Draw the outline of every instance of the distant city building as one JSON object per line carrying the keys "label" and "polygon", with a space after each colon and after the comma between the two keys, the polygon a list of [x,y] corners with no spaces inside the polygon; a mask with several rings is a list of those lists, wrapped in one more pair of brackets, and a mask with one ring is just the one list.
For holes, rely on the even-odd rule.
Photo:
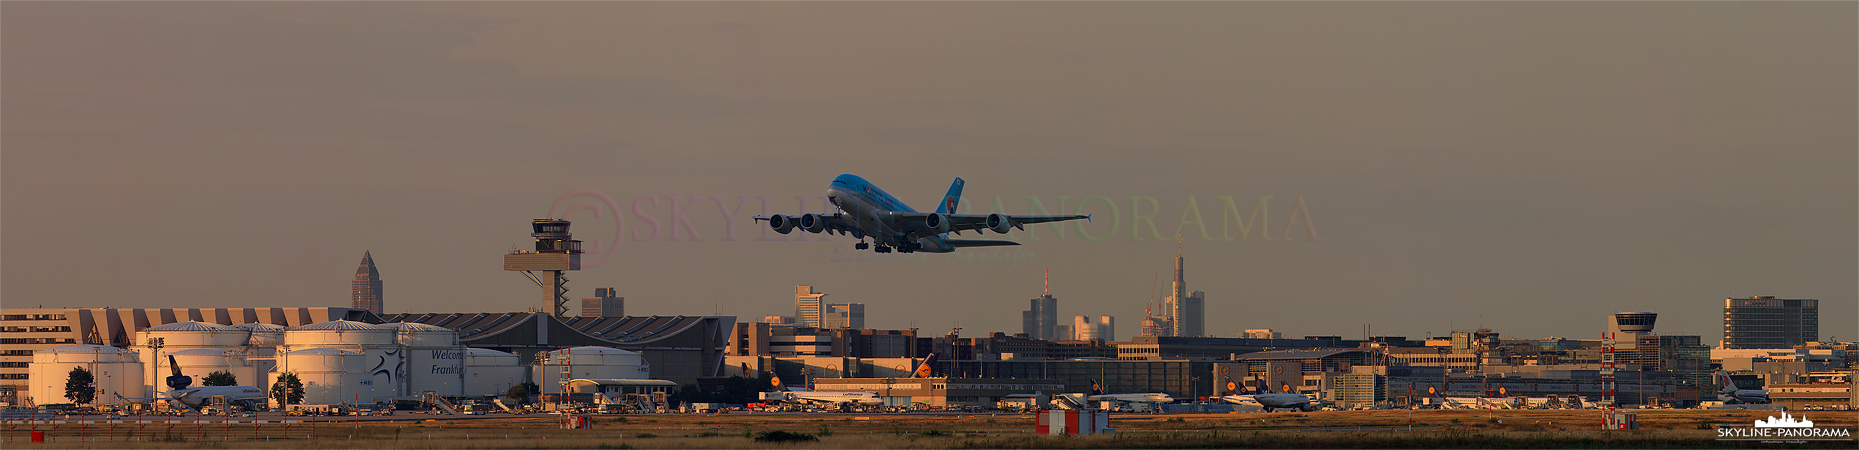
{"label": "distant city building", "polygon": [[1086,315],[1074,316],[1072,327],[1074,334],[1071,339],[1078,340],[1103,340],[1107,341],[1114,340],[1114,319],[1110,316],[1100,316],[1095,320],[1090,316]]}
{"label": "distant city building", "polygon": [[1282,339],[1282,333],[1278,332],[1268,328],[1266,329],[1247,329],[1237,335],[1239,338],[1262,339]]}
{"label": "distant city building", "polygon": [[825,305],[823,299],[827,294],[814,292],[812,286],[795,286],[795,325],[809,327],[820,328],[824,327]]}
{"label": "distant city building", "polygon": [[1076,339],[1076,334],[1071,324],[1055,325],[1055,338],[1048,340],[1072,340]]}
{"label": "distant city building", "polygon": [[919,351],[915,330],[827,329],[811,327],[777,326],[766,323],[736,323],[734,327],[734,338],[725,352],[730,356],[783,356],[885,358],[924,356],[925,352]]}
{"label": "distant city building", "polygon": [[1788,348],[1810,342],[1818,341],[1818,299],[1780,299],[1770,296],[1755,296],[1747,298],[1731,298],[1724,300],[1724,338],[1720,346],[1731,349],[1767,349]]}
{"label": "distant city building", "polygon": [[762,322],[774,326],[795,326],[796,322],[795,318],[791,316],[770,315],[763,318]]}
{"label": "distant city building", "polygon": [[1054,340],[1059,338],[1058,327],[1057,299],[1049,294],[1030,300],[1030,310],[1023,312],[1023,331],[1029,336],[1036,339]]}
{"label": "distant city building", "polygon": [[823,328],[834,329],[861,329],[865,328],[865,305],[861,303],[851,303],[847,304],[829,304]]}
{"label": "distant city building", "polygon": [[624,298],[617,296],[616,290],[611,287],[604,287],[595,289],[595,296],[581,298],[581,317],[624,317]]}
{"label": "distant city building", "polygon": [[352,307],[368,311],[378,315],[383,314],[383,284],[370,252],[365,251],[352,283]]}
{"label": "distant city building", "polygon": [[1164,314],[1168,319],[1169,331],[1167,336],[1188,337],[1205,337],[1204,302],[1204,292],[1198,291],[1188,292],[1186,288],[1184,269],[1184,257],[1179,252],[1175,260],[1174,280],[1172,284],[1172,293],[1164,302]]}
{"label": "distant city building", "polygon": [[1165,316],[1145,316],[1142,320],[1142,325],[1141,336],[1148,337],[1172,337],[1172,328],[1171,321]]}

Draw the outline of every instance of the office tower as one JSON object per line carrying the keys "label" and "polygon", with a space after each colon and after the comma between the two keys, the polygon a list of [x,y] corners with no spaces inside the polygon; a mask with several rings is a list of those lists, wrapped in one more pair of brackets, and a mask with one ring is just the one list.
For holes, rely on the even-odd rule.
{"label": "office tower", "polygon": [[624,297],[618,297],[615,289],[611,287],[604,287],[595,289],[595,296],[581,298],[581,317],[624,317]]}
{"label": "office tower", "polygon": [[795,326],[795,318],[791,316],[770,315],[764,317],[763,322],[771,326],[786,326],[790,327]]}
{"label": "office tower", "polygon": [[814,292],[812,287],[803,285],[795,287],[795,303],[796,307],[795,324],[799,326],[820,328],[824,325],[825,305],[823,299],[827,294]]}
{"label": "office tower", "polygon": [[1058,331],[1057,299],[1049,293],[1049,274],[1045,284],[1045,292],[1041,297],[1030,300],[1029,310],[1023,313],[1023,324],[1024,332],[1031,338],[1049,340],[1070,338],[1069,334],[1062,337]]}
{"label": "office tower", "polygon": [[352,283],[352,307],[369,311],[377,315],[383,315],[383,285],[378,271],[372,259],[370,251],[365,251]]}
{"label": "office tower", "polygon": [[1145,316],[1142,320],[1142,335],[1149,337],[1166,337],[1173,336],[1172,331],[1172,326],[1169,319],[1165,316]]}
{"label": "office tower", "polygon": [[865,305],[861,303],[850,303],[848,304],[834,304],[828,305],[828,310],[824,320],[823,328],[834,329],[865,329]]}
{"label": "office tower", "polygon": [[1278,332],[1268,328],[1266,329],[1246,329],[1237,336],[1241,338],[1262,339],[1282,339],[1282,333]]}
{"label": "office tower", "polygon": [[1102,340],[1109,341],[1114,340],[1114,318],[1110,316],[1098,316],[1095,321],[1091,316],[1086,315],[1074,316],[1072,328],[1075,334],[1072,338],[1076,340]]}
{"label": "office tower", "polygon": [[1200,291],[1188,292],[1185,284],[1184,259],[1178,247],[1178,254],[1175,260],[1174,280],[1172,284],[1172,294],[1164,301],[1164,313],[1169,323],[1169,336],[1197,337],[1204,336],[1204,293]]}
{"label": "office tower", "polygon": [[1083,340],[1100,339],[1096,325],[1089,316],[1080,315],[1073,318],[1072,328],[1075,334],[1071,339],[1078,340]]}
{"label": "office tower", "polygon": [[1731,349],[1770,349],[1789,348],[1818,340],[1818,299],[1778,299],[1772,296],[1754,296],[1747,298],[1729,298],[1724,301],[1724,337],[1721,347]]}

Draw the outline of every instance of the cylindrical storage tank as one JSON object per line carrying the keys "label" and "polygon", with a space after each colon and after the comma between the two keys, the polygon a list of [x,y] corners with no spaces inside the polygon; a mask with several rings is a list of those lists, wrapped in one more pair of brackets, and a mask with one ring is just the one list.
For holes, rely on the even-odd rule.
{"label": "cylindrical storage tank", "polygon": [[363,365],[363,354],[344,350],[327,348],[312,348],[287,352],[281,373],[295,373],[304,386],[304,405],[369,402],[363,395],[372,393],[371,387],[360,383],[366,379],[355,368]]}
{"label": "cylindrical storage tank", "polygon": [[355,369],[362,377],[360,383],[369,389],[361,394],[361,401],[368,402],[402,396],[401,389],[402,372],[406,369],[403,351],[398,342],[397,331],[393,328],[359,322],[338,320],[307,325],[288,329],[285,333],[285,346],[292,351],[310,348],[325,348],[338,349],[360,353],[363,357]]}
{"label": "cylindrical storage tank", "polygon": [[465,369],[467,374],[464,395],[474,397],[498,395],[504,395],[512,386],[520,384],[524,381],[523,369],[516,354],[480,348],[465,348]]}
{"label": "cylindrical storage tank", "polygon": [[247,345],[252,346],[276,346],[284,343],[284,334],[286,327],[272,324],[256,323],[237,324],[232,327],[247,330],[250,334]]}
{"label": "cylindrical storage tank", "polygon": [[[192,387],[206,386],[206,377],[212,373],[222,371],[232,374],[236,382],[232,385],[265,387],[264,382],[259,376],[260,372],[249,362],[243,353],[230,350],[210,349],[190,349],[164,353],[164,358],[172,356],[181,369],[183,375],[193,378]],[[162,391],[168,390],[164,382]],[[167,375],[161,375],[164,380]]]}
{"label": "cylindrical storage tank", "polygon": [[533,375],[535,379],[545,393],[551,393],[560,391],[563,351],[567,353],[568,367],[571,379],[649,379],[649,372],[641,353],[614,348],[594,346],[584,346],[549,352],[547,364],[537,365]]}
{"label": "cylindrical storage tank", "polygon": [[[169,391],[164,380],[171,372],[165,355],[173,352],[194,349],[236,350],[244,347],[250,338],[250,331],[230,326],[204,322],[191,321],[171,323],[152,327],[139,331],[133,346],[146,366],[145,376],[149,378],[141,381],[147,392],[156,393]],[[159,354],[147,345],[157,337],[163,342]],[[200,379],[195,379],[195,386],[199,386]]]}
{"label": "cylindrical storage tank", "polygon": [[247,344],[249,351],[249,361],[258,374],[265,374],[275,372],[278,364],[278,346],[284,343],[284,334],[286,327],[278,325],[261,323],[234,324],[233,327],[247,330],[250,334]]}
{"label": "cylindrical storage tank", "polygon": [[457,344],[457,331],[447,328],[417,323],[390,323],[381,325],[397,330],[399,342],[405,347],[406,369],[402,379],[405,386],[402,391],[409,396],[422,395],[426,392],[433,392],[446,397],[464,396],[465,370],[465,349]]}
{"label": "cylindrical storage tank", "polygon": [[30,384],[27,394],[34,404],[71,403],[65,396],[65,388],[72,370],[79,367],[91,372],[96,391],[91,404],[120,404],[126,402],[121,397],[148,397],[143,386],[143,366],[136,352],[114,347],[95,345],[68,345],[35,351],[28,369]]}

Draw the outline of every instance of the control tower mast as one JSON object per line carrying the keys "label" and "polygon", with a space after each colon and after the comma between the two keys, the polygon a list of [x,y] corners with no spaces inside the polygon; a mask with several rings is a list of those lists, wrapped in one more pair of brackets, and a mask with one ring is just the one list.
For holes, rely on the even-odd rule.
{"label": "control tower mast", "polygon": [[[554,307],[553,314],[558,317],[567,317],[567,293],[565,271],[581,269],[581,241],[573,240],[569,231],[570,221],[561,219],[544,218],[532,220],[532,235],[535,239],[535,251],[517,251],[504,255],[504,271],[520,271],[540,286],[548,290],[550,299]],[[546,271],[552,282],[546,283],[535,275],[533,271]]]}

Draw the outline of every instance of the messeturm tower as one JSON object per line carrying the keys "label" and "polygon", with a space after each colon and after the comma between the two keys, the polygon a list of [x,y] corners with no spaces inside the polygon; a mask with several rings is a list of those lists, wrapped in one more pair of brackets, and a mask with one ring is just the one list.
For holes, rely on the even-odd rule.
{"label": "messeturm tower", "polygon": [[366,250],[352,282],[352,307],[369,311],[377,315],[383,315],[383,284],[370,252]]}

